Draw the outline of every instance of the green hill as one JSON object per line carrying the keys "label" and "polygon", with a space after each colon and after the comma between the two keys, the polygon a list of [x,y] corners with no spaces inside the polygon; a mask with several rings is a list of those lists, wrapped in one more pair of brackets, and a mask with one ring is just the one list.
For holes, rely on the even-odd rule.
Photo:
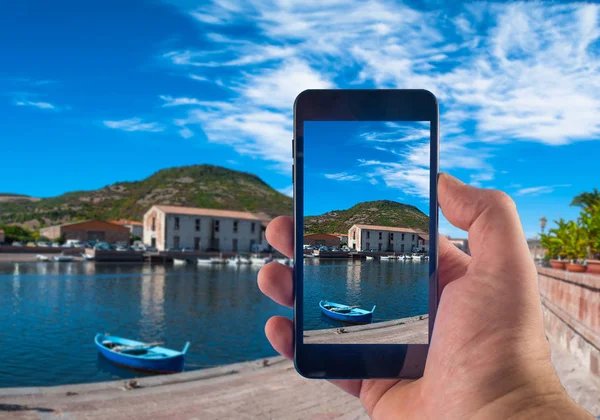
{"label": "green hill", "polygon": [[337,210],[331,211],[319,216],[313,216],[305,217],[304,230],[304,234],[321,233],[347,233],[350,227],[354,224],[364,224],[397,227],[406,227],[429,232],[429,217],[414,206],[386,200],[359,203],[347,210]]}
{"label": "green hill", "polygon": [[71,192],[55,197],[32,201],[26,198],[0,201],[0,224],[19,223],[31,228],[93,218],[112,220],[122,218],[141,221],[144,213],[154,204],[172,205],[263,212],[272,216],[292,213],[292,199],[272,188],[255,175],[211,165],[195,165],[161,170],[141,181],[116,183],[97,190]]}

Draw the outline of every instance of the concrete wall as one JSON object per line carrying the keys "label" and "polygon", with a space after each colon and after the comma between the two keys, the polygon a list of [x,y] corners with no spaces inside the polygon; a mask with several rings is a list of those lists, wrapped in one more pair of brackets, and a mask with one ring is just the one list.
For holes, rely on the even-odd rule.
{"label": "concrete wall", "polygon": [[[144,216],[143,224],[144,224],[142,240],[145,244],[149,246],[154,244],[159,251],[164,251],[164,239],[165,235],[164,226],[164,213],[152,207]],[[154,226],[152,225],[154,220]]]}
{"label": "concrete wall", "polygon": [[547,335],[553,337],[567,349],[593,374],[600,378],[600,276],[588,274],[572,273],[562,270],[556,270],[548,268],[538,268],[540,293],[544,312],[544,321]]}

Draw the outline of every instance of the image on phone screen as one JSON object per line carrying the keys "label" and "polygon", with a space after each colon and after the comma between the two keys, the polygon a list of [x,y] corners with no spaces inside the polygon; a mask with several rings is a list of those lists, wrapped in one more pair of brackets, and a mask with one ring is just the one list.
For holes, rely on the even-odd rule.
{"label": "image on phone screen", "polygon": [[303,340],[305,344],[427,344],[429,340],[429,217],[430,183],[430,123],[426,121],[304,121],[303,317]]}

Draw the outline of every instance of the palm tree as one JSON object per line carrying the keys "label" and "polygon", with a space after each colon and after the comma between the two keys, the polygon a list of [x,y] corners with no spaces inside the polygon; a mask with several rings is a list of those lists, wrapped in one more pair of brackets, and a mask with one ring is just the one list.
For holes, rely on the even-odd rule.
{"label": "palm tree", "polygon": [[596,188],[594,188],[593,192],[584,192],[574,197],[570,205],[575,206],[581,207],[584,211],[588,212],[592,212],[595,206],[600,204],[600,191]]}

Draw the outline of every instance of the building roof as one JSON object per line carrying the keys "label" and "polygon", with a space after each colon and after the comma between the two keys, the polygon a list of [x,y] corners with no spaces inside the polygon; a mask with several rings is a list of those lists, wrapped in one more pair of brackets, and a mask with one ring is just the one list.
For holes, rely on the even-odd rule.
{"label": "building roof", "polygon": [[121,219],[122,220],[110,221],[110,223],[121,225],[141,226],[143,226],[143,223],[129,220]]}
{"label": "building roof", "polygon": [[67,227],[71,227],[79,225],[88,224],[95,224],[96,226],[103,225],[114,229],[121,230],[128,230],[127,228],[118,224],[111,222],[95,219],[87,220],[67,223],[58,225],[50,226],[40,229],[40,231],[44,231],[48,229],[59,227],[62,228]]}
{"label": "building roof", "polygon": [[427,240],[425,241],[429,240],[429,234],[426,234],[420,233],[419,236],[421,238],[424,240]]}
{"label": "building roof", "polygon": [[355,224],[354,226],[360,229],[372,230],[376,230],[396,232],[412,233],[423,234],[423,232],[414,229],[401,227],[380,226],[374,225],[359,224]]}
{"label": "building roof", "polygon": [[341,236],[348,236],[348,234],[346,233],[334,233],[330,235]]}
{"label": "building roof", "polygon": [[305,238],[310,237],[321,237],[325,236],[337,239],[339,239],[337,235],[333,234],[319,233],[313,233],[315,234],[310,234],[304,235]]}
{"label": "building roof", "polygon": [[255,215],[249,212],[225,210],[201,208],[184,207],[178,206],[156,205],[153,207],[165,213],[199,216],[220,217],[238,219],[245,219],[261,221],[261,219]]}

